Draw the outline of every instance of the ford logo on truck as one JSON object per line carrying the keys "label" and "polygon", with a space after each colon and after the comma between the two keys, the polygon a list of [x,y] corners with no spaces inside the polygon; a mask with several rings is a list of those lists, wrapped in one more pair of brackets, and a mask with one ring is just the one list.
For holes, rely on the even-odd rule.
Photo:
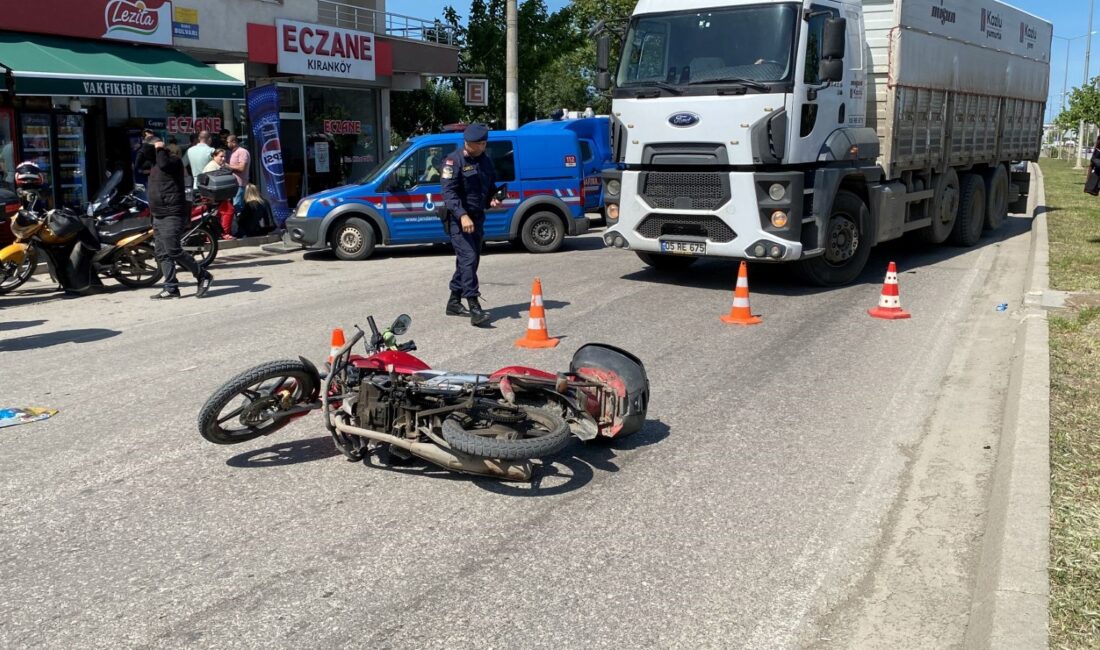
{"label": "ford logo on truck", "polygon": [[696,125],[700,120],[700,116],[696,114],[688,112],[682,112],[671,115],[668,119],[669,124],[678,128],[687,128]]}

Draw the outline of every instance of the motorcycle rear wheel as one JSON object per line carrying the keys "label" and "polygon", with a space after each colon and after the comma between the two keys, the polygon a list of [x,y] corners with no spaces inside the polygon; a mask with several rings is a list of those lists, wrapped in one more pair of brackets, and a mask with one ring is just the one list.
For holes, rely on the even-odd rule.
{"label": "motorcycle rear wheel", "polygon": [[111,271],[111,276],[122,285],[132,288],[144,288],[153,286],[160,281],[163,275],[155,258],[154,246],[150,243],[146,242],[120,252],[118,258],[114,261]]}
{"label": "motorcycle rear wheel", "polygon": [[227,445],[240,443],[273,433],[286,425],[298,415],[278,417],[274,414],[296,405],[314,400],[318,387],[315,373],[300,360],[278,360],[258,365],[238,375],[219,388],[205,403],[198,416],[198,427],[203,438],[215,444]]}
{"label": "motorcycle rear wheel", "polygon": [[183,250],[194,258],[196,262],[203,268],[208,267],[214,260],[218,253],[218,241],[211,231],[205,228],[198,228],[181,242]]}
{"label": "motorcycle rear wheel", "polygon": [[23,285],[34,273],[37,267],[37,250],[33,245],[26,250],[23,262],[17,265],[13,264],[6,264],[0,267],[0,296],[14,290]]}
{"label": "motorcycle rear wheel", "polygon": [[462,412],[453,414],[444,420],[442,426],[442,436],[455,450],[474,456],[504,460],[522,460],[550,455],[562,449],[568,441],[571,429],[561,415],[542,408],[526,407],[526,417],[519,422],[511,423],[496,421],[486,413],[479,410],[470,413]]}

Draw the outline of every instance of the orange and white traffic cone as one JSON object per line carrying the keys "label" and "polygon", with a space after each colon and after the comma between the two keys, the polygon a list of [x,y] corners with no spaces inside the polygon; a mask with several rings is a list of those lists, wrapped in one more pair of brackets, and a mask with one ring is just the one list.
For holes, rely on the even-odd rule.
{"label": "orange and white traffic cone", "polygon": [[912,318],[909,313],[901,309],[898,279],[895,261],[890,261],[888,268],[878,306],[868,310],[870,316],[881,319],[894,320]]}
{"label": "orange and white traffic cone", "polygon": [[346,342],[344,331],[340,328],[336,328],[332,330],[330,349],[330,354],[328,357],[327,362],[331,365],[336,354],[345,346]]}
{"label": "orange and white traffic cone", "polygon": [[533,283],[528,326],[525,337],[514,342],[518,348],[551,348],[558,345],[559,339],[549,337],[546,323],[541,284],[540,278],[536,278]]}
{"label": "orange and white traffic cone", "polygon": [[762,323],[761,318],[751,313],[747,272],[747,263],[742,261],[740,265],[735,290],[733,303],[730,313],[721,317],[722,321],[729,324],[744,325],[753,325]]}

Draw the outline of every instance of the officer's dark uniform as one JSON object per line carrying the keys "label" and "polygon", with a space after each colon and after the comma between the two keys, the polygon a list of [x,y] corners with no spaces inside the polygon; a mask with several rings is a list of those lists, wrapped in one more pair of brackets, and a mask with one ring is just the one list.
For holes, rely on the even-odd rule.
{"label": "officer's dark uniform", "polygon": [[[477,326],[489,318],[478,303],[479,289],[477,274],[484,234],[485,212],[497,191],[495,183],[496,176],[490,157],[484,153],[475,159],[467,155],[463,146],[445,157],[441,174],[442,193],[449,214],[446,227],[456,254],[456,269],[450,282],[451,296],[447,306],[447,315],[464,315],[468,312],[461,306],[461,299],[466,298],[470,306],[471,321]],[[482,142],[487,140],[488,130],[484,125],[472,124],[464,131],[464,140],[468,142]],[[474,232],[466,233],[462,231],[461,220],[462,215],[468,215],[474,223]]]}

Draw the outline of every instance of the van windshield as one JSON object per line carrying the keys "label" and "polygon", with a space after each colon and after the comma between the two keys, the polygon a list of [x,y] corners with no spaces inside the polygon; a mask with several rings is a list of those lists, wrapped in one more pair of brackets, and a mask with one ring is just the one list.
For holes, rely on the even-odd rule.
{"label": "van windshield", "polygon": [[794,38],[799,14],[796,4],[772,4],[722,9],[696,10],[637,16],[631,21],[617,78],[618,87],[636,87],[683,88],[690,85],[713,84],[742,80],[754,87],[763,83],[784,82],[792,78]]}
{"label": "van windshield", "polygon": [[360,185],[374,183],[380,179],[383,173],[390,165],[392,161],[404,155],[413,144],[413,140],[407,140],[384,158],[379,164],[375,166],[361,179],[355,183]]}

